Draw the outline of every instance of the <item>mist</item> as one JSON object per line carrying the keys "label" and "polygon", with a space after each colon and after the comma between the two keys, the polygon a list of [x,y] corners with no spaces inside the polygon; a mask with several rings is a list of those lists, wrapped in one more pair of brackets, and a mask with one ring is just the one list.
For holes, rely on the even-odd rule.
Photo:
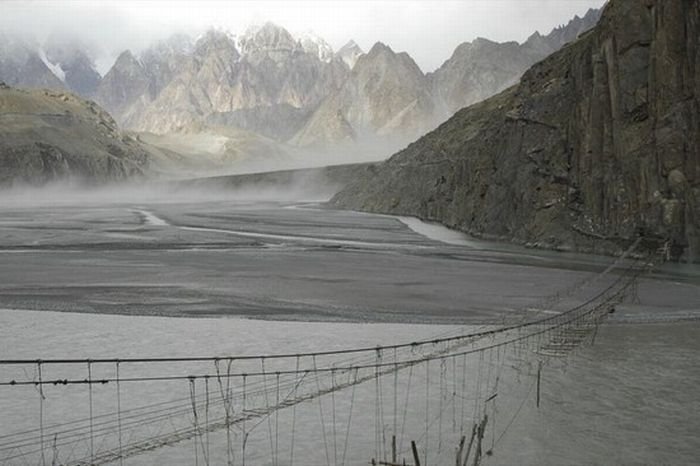
{"label": "mist", "polygon": [[301,170],[272,173],[262,173],[257,175],[225,176],[178,181],[133,180],[120,183],[108,183],[97,185],[75,177],[64,180],[51,182],[41,186],[26,184],[17,184],[0,190],[0,209],[21,209],[38,207],[65,206],[111,206],[149,204],[188,204],[226,202],[231,204],[273,202],[323,202],[328,200],[342,187],[342,183],[325,174],[323,170]]}

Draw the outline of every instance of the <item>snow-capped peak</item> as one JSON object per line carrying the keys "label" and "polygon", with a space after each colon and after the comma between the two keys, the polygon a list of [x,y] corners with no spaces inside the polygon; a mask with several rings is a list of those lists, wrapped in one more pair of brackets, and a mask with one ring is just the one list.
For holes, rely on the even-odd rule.
{"label": "snow-capped peak", "polygon": [[238,39],[237,44],[242,54],[246,55],[251,52],[262,51],[293,51],[297,46],[297,42],[289,32],[282,27],[270,22],[260,25],[254,25],[249,27],[243,36]]}
{"label": "snow-capped peak", "polygon": [[61,68],[60,63],[54,64],[49,61],[43,48],[39,47],[37,50],[39,56],[42,61],[53,74],[60,80],[65,83],[65,79],[66,79],[64,70]]}
{"label": "snow-capped peak", "polygon": [[322,38],[311,31],[307,31],[297,36],[299,43],[304,51],[313,55],[317,56],[320,60],[328,63],[332,60],[334,53],[332,47]]}

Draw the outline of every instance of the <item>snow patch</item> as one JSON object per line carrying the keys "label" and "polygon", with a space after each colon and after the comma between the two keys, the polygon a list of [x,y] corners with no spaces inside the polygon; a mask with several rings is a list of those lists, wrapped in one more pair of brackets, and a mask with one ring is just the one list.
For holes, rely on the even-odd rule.
{"label": "snow patch", "polygon": [[65,82],[65,71],[61,68],[60,64],[54,64],[49,61],[43,49],[39,47],[38,52],[39,56],[43,62],[55,76],[63,82]]}
{"label": "snow patch", "polygon": [[315,55],[322,61],[328,63],[333,59],[334,53],[332,47],[322,38],[313,32],[311,31],[305,31],[297,36],[297,39],[305,52]]}

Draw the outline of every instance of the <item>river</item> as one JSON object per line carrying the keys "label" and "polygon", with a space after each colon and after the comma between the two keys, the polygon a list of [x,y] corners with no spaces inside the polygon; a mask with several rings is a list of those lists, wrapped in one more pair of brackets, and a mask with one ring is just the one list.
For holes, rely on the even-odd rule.
{"label": "river", "polygon": [[[199,355],[219,356],[313,351],[406,342],[471,331],[504,319],[541,317],[568,307],[586,294],[569,296],[553,307],[540,307],[541,299],[604,269],[610,258],[536,251],[475,240],[416,220],[328,210],[313,202],[178,198],[163,202],[95,202],[10,203],[0,208],[0,353],[6,359],[169,357]],[[520,368],[503,386],[495,413],[493,435],[485,440],[494,453],[484,458],[486,464],[694,464],[700,451],[699,395],[700,369],[695,362],[700,346],[700,272],[692,266],[665,265],[640,282],[636,298],[621,305],[599,330],[594,345],[581,348],[567,358],[547,363],[542,371],[541,406],[535,408],[532,368]],[[374,438],[376,393],[385,395],[380,431],[386,434],[404,411],[421,418],[426,388],[434,394],[430,412],[445,413],[432,420],[426,442],[422,423],[404,427],[399,454],[410,460],[408,439],[420,439],[431,464],[443,464],[453,457],[464,424],[455,417],[457,399],[449,386],[457,380],[445,361],[420,374],[385,375],[382,388],[368,382],[320,402],[305,402],[292,418],[288,407],[248,432],[247,464],[290,464],[292,422],[296,425],[294,462],[308,464],[360,464],[367,464],[387,444]],[[0,449],[5,435],[37,427],[40,408],[47,430],[55,423],[88,418],[86,387],[47,386],[40,406],[36,387],[1,386],[0,395]],[[123,388],[122,410],[175,399],[187,404],[188,384],[183,382],[147,385],[148,389]],[[190,440],[126,460],[126,464],[194,464],[193,444]],[[115,411],[114,383],[93,391],[93,417]],[[219,430],[210,436],[210,464],[224,464],[227,459],[225,435]],[[7,368],[2,380],[37,379],[35,364]],[[44,367],[44,378],[85,375],[85,367]],[[235,431],[233,443],[235,465],[241,462],[242,432]],[[95,378],[113,373],[114,365],[94,366]],[[192,364],[177,367],[182,372],[214,369]],[[395,414],[392,396],[411,405]],[[497,353],[505,368],[510,355]],[[132,374],[145,375],[150,369],[139,367]],[[202,435],[198,462],[204,464]],[[50,465],[49,438],[44,459]],[[18,455],[7,464],[24,464]],[[77,448],[87,452],[87,440]]]}

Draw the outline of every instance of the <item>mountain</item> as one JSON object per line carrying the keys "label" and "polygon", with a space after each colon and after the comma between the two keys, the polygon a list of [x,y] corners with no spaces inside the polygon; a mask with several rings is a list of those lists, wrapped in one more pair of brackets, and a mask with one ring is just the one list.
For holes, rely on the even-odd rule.
{"label": "mountain", "polygon": [[44,49],[47,61],[53,66],[53,72],[61,76],[64,83],[70,90],[84,96],[90,96],[94,94],[101,80],[101,76],[96,69],[94,61],[88,53],[85,45],[75,38],[53,34],[48,38]]}
{"label": "mountain", "polygon": [[[603,9],[589,9],[583,17],[576,16],[565,25],[553,29],[550,34],[544,37],[543,41],[549,49],[549,53],[556,51],[564,45],[577,39],[582,34],[588,31],[598,23],[602,13]],[[538,38],[539,34],[535,33],[526,43],[539,42]]]}
{"label": "mountain", "polygon": [[576,17],[566,25],[555,29],[547,36],[535,34],[522,45],[515,42],[498,43],[482,38],[459,45],[451,57],[435,72],[424,75],[407,54],[397,54],[380,42],[365,56],[352,40],[335,54],[353,69],[342,88],[328,97],[291,142],[303,147],[330,147],[337,144],[368,139],[383,142],[392,140],[393,144],[378,144],[382,151],[389,147],[398,148],[431,129],[461,108],[489,97],[515,84],[526,69],[597,23],[600,14],[599,10],[591,10],[582,18]]}
{"label": "mountain", "polygon": [[697,116],[700,108],[700,0],[669,2],[665,0],[610,0],[597,28],[527,70],[519,85],[476,105],[460,110],[452,118],[381,165],[372,168],[333,199],[332,205],[345,208],[414,216],[440,222],[477,236],[497,238],[549,248],[615,253],[628,246],[638,234],[657,238],[657,246],[669,242],[674,257],[697,260],[700,249],[700,129]]}
{"label": "mountain", "polygon": [[98,87],[94,96],[95,101],[106,109],[120,122],[126,121],[146,106],[153,97],[151,92],[152,86],[151,77],[140,61],[128,50],[119,55],[115,63],[109,71],[103,78]]}
{"label": "mountain", "polygon": [[525,69],[595,23],[598,13],[592,10],[583,18],[578,18],[544,36],[535,33],[524,45],[513,42],[501,44],[482,39],[460,45],[440,69],[425,75],[407,53],[397,53],[379,42],[366,54],[351,40],[335,54],[326,41],[310,32],[295,37],[285,29],[270,22],[249,29],[239,37],[222,30],[211,29],[195,40],[180,34],[155,43],[138,54],[124,51],[102,79],[96,72],[87,46],[64,36],[51,36],[45,46],[46,53],[36,46],[12,47],[13,53],[0,53],[0,71],[9,82],[21,85],[69,89],[94,100],[108,111],[124,129],[163,135],[202,128],[210,133],[214,127],[248,132],[321,155],[364,152],[363,157],[374,158],[383,157],[433,128],[463,106],[483,99],[515,83]]}
{"label": "mountain", "polygon": [[316,56],[320,60],[327,63],[331,61],[334,57],[334,53],[332,47],[322,38],[312,32],[308,31],[300,36],[298,40],[301,47],[305,52]]}
{"label": "mountain", "polygon": [[238,43],[240,50],[243,55],[249,56],[251,61],[258,62],[263,59],[268,58],[275,62],[287,59],[289,55],[296,50],[301,49],[299,42],[285,29],[271,22],[267,22],[263,25],[250,27],[243,36],[238,39]]}
{"label": "mountain", "polygon": [[[289,106],[299,109],[302,114],[315,107],[332,90],[340,86],[348,70],[339,60],[324,61],[319,58],[322,48],[311,48],[309,52],[283,28],[268,23],[261,27],[249,30],[244,36],[236,38],[224,32],[211,30],[197,40],[191,52],[171,61],[176,66],[168,67],[169,79],[165,85],[148,87],[152,92],[140,99],[130,99],[130,105],[137,104],[131,111],[125,112],[119,108],[118,102],[102,101],[108,109],[115,111],[118,119],[128,128],[161,134],[181,130],[192,124],[215,120],[221,122],[241,121],[241,113],[247,113],[246,120],[253,119],[256,123],[242,128],[255,127],[263,133],[281,137],[287,133],[285,120],[280,121],[281,128],[277,128],[275,119],[264,116],[256,117],[250,115],[257,111],[268,114]],[[147,79],[154,81],[153,66],[143,57],[141,61]],[[231,114],[238,111],[238,117],[231,121]],[[263,122],[272,125],[264,128],[260,126]]]}
{"label": "mountain", "polygon": [[367,54],[360,57],[342,86],[337,91],[326,98],[307,123],[290,142],[302,146],[326,146],[337,142],[367,137],[380,136],[411,137],[426,129],[426,122],[433,111],[433,103],[428,82],[420,69],[408,54],[395,52],[383,43],[376,43]]}
{"label": "mountain", "polygon": [[131,137],[120,132],[112,118],[94,103],[65,92],[48,90],[14,89],[0,82],[0,176],[0,185],[18,183],[41,184],[58,179],[71,178],[92,183],[121,180],[142,174],[149,164],[148,150]]}
{"label": "mountain", "polygon": [[577,16],[565,26],[558,27],[545,37],[535,32],[523,45],[513,42],[498,43],[482,38],[460,44],[449,59],[436,71],[428,75],[433,93],[436,99],[436,104],[446,118],[461,108],[483,100],[515,84],[529,67],[578,37],[582,33],[595,26],[600,16],[600,10],[591,9],[583,18]]}
{"label": "mountain", "polygon": [[150,79],[149,93],[154,96],[161,92],[172,80],[182,67],[186,66],[188,58],[194,51],[194,43],[188,35],[182,34],[175,34],[165,40],[158,41],[140,54],[139,60]]}
{"label": "mountain", "polygon": [[336,52],[335,57],[341,59],[351,70],[355,65],[360,56],[364,54],[361,48],[352,40],[347,43]]}
{"label": "mountain", "polygon": [[12,86],[32,88],[42,88],[65,89],[64,83],[50,69],[51,64],[46,59],[37,42],[17,35],[0,33],[0,81]]}

